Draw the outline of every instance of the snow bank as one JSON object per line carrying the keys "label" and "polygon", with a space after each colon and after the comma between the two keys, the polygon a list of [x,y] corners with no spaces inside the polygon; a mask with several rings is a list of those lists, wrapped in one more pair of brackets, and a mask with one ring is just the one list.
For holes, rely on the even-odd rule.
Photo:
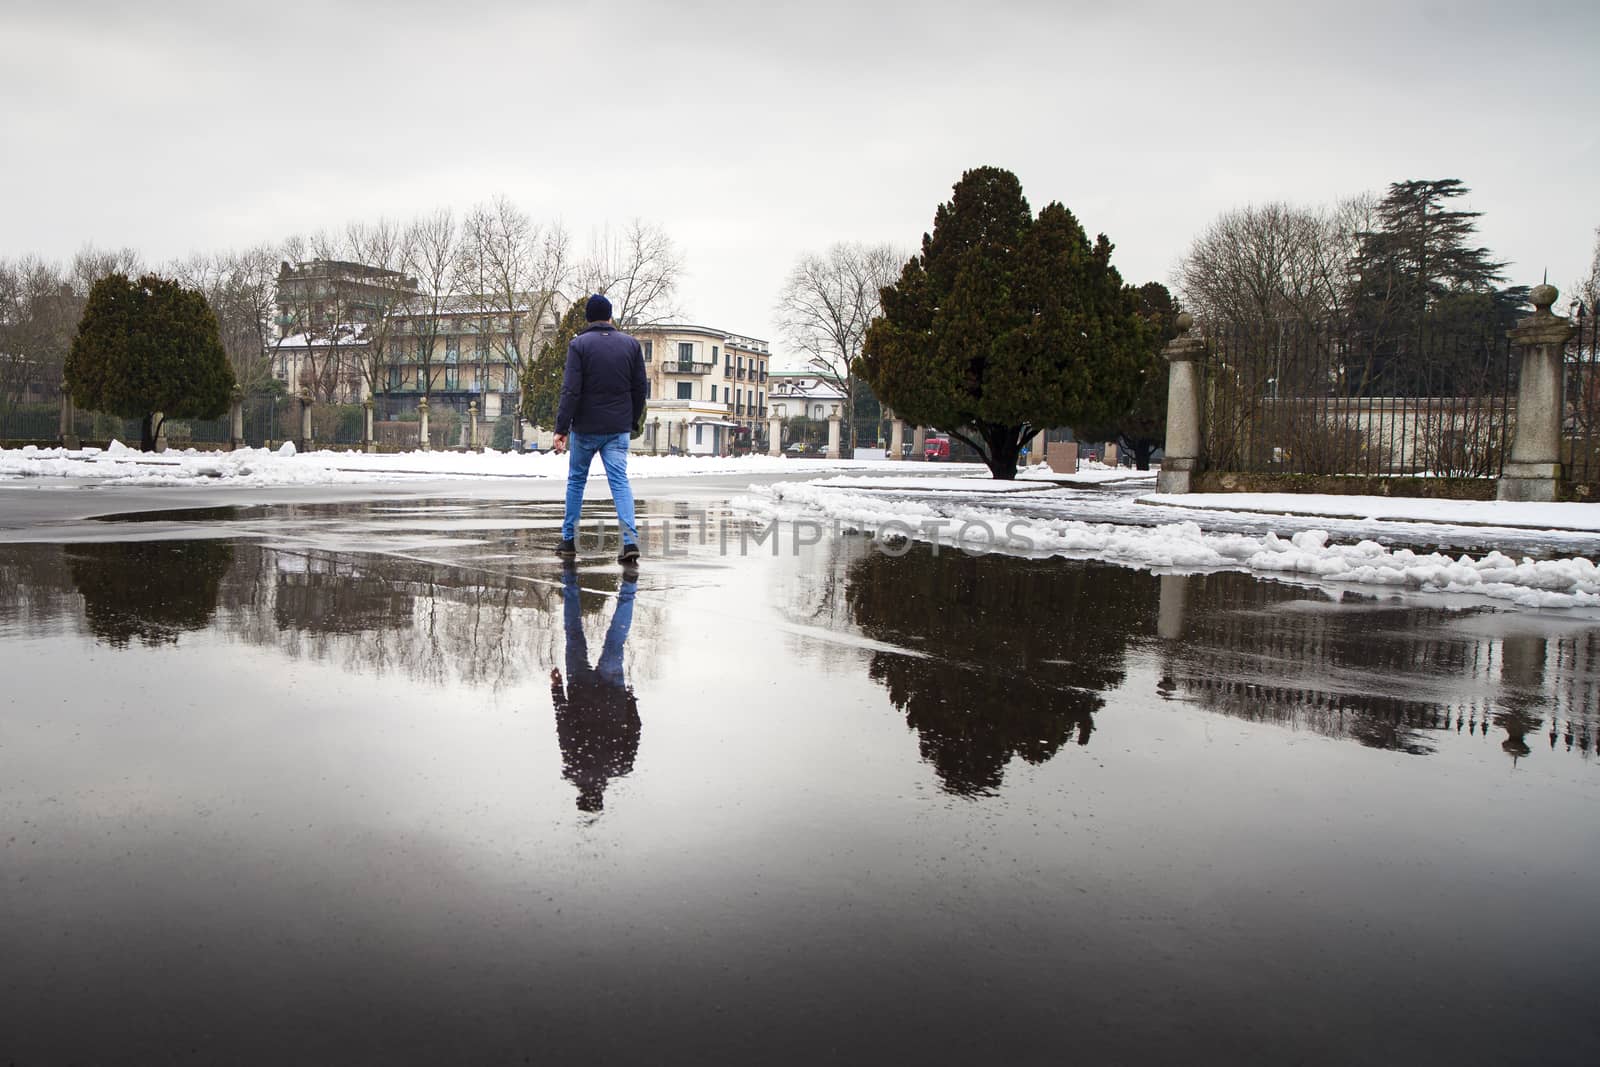
{"label": "snow bank", "polygon": [[1204,494],[1150,494],[1139,498],[1140,502],[1164,506],[1278,515],[1292,514],[1312,517],[1380,521],[1424,522],[1534,529],[1600,530],[1600,503],[1543,503],[1504,501],[1481,501],[1280,493],[1208,493]]}
{"label": "snow bank", "polygon": [[885,543],[907,538],[984,551],[1093,557],[1135,568],[1238,569],[1341,583],[1473,595],[1526,608],[1600,607],[1600,570],[1593,560],[1580,557],[1550,560],[1515,559],[1494,550],[1478,558],[1388,548],[1367,539],[1354,544],[1330,544],[1324,531],[1306,531],[1290,536],[1205,533],[1194,521],[1147,527],[1033,517],[999,507],[983,507],[936,499],[904,500],[813,483],[784,483],[756,488],[733,502],[737,508],[783,520],[824,518],[871,533]]}
{"label": "snow bank", "polygon": [[[351,484],[423,478],[565,478],[568,460],[565,455],[487,451],[480,453],[434,451],[381,454],[335,451],[297,452],[289,441],[276,450],[250,449],[228,452],[185,450],[148,455],[113,441],[106,450],[47,448],[0,449],[0,477],[84,478],[130,485],[173,485],[223,481],[232,486],[251,487]],[[629,460],[630,474],[640,478],[680,477],[722,474],[796,474],[868,468],[867,462],[813,458],[656,456],[634,454]]]}

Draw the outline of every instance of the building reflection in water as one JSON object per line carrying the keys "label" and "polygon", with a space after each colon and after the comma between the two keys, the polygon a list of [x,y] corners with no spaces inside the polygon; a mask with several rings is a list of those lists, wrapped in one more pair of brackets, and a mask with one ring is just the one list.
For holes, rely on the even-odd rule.
{"label": "building reflection in water", "polygon": [[641,725],[636,696],[625,680],[624,649],[632,623],[637,586],[636,572],[624,572],[598,661],[591,667],[583,622],[585,594],[579,586],[576,566],[565,567],[562,586],[566,676],[557,667],[551,670],[551,690],[564,777],[578,789],[577,806],[581,812],[597,813],[603,810],[605,790],[611,781],[632,772],[640,741]]}
{"label": "building reflection in water", "polygon": [[918,735],[922,757],[931,764],[946,792],[979,797],[997,792],[1011,758],[1042,764],[1068,743],[1088,745],[1105,692],[1123,682],[1125,653],[1132,639],[1148,635],[1156,599],[1152,576],[1138,571],[1060,560],[1034,560],[915,550],[898,557],[871,550],[848,565],[846,596],[854,622],[866,635],[883,642],[924,650],[927,657],[875,651],[868,668]]}
{"label": "building reflection in water", "polygon": [[1159,692],[1232,717],[1285,725],[1380,748],[1419,754],[1434,752],[1448,738],[1487,737],[1494,727],[1504,752],[1515,760],[1531,754],[1530,739],[1548,726],[1551,749],[1556,747],[1561,722],[1575,741],[1567,747],[1589,755],[1600,698],[1600,627],[1475,609],[1437,607],[1321,591],[1229,573],[1161,576],[1157,631],[1162,650]]}

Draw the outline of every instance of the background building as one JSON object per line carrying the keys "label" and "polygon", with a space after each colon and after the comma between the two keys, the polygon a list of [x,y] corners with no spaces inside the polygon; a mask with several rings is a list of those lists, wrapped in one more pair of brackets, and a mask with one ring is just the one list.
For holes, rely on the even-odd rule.
{"label": "background building", "polygon": [[667,324],[630,330],[644,349],[650,398],[645,434],[633,444],[637,450],[659,452],[677,450],[692,454],[720,454],[732,448],[734,431],[747,430],[752,440],[764,433],[768,348],[764,341],[698,325]]}

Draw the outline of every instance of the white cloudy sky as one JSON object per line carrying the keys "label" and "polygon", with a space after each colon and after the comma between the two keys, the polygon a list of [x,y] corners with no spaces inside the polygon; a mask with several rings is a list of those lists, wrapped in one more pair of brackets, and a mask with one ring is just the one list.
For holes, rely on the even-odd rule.
{"label": "white cloudy sky", "polygon": [[1512,264],[1513,281],[1567,284],[1588,267],[1600,211],[1600,3],[1576,2],[1339,4],[984,0],[871,3],[666,0],[656,3],[286,0],[267,3],[2,0],[0,4],[0,256],[34,252],[64,258],[85,243],[137,246],[153,261],[371,218],[508,195],[538,217],[561,218],[577,235],[638,216],[665,224],[687,256],[683,304],[693,320],[771,338],[775,292],[797,254],[840,240],[887,241],[911,249],[964,168],[991,163],[1017,172],[1035,209],[1056,198],[1114,241],[1125,279],[1164,281],[1192,235],[1224,208],[1271,199],[1317,203],[1405,178],[1459,177],[1471,186],[1485,244]]}

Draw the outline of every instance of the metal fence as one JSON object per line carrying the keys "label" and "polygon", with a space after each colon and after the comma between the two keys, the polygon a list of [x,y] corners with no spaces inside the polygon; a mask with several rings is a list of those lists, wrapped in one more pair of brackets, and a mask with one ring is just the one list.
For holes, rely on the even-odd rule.
{"label": "metal fence", "polygon": [[1589,306],[1577,302],[1572,318],[1575,333],[1565,352],[1562,421],[1562,479],[1571,484],[1600,484],[1600,310],[1592,300]]}
{"label": "metal fence", "polygon": [[1286,325],[1215,328],[1209,331],[1205,383],[1205,454],[1207,467],[1222,471],[1326,475],[1498,477],[1509,447],[1515,390],[1515,368],[1505,330],[1486,323],[1468,328],[1412,331],[1401,339]]}

